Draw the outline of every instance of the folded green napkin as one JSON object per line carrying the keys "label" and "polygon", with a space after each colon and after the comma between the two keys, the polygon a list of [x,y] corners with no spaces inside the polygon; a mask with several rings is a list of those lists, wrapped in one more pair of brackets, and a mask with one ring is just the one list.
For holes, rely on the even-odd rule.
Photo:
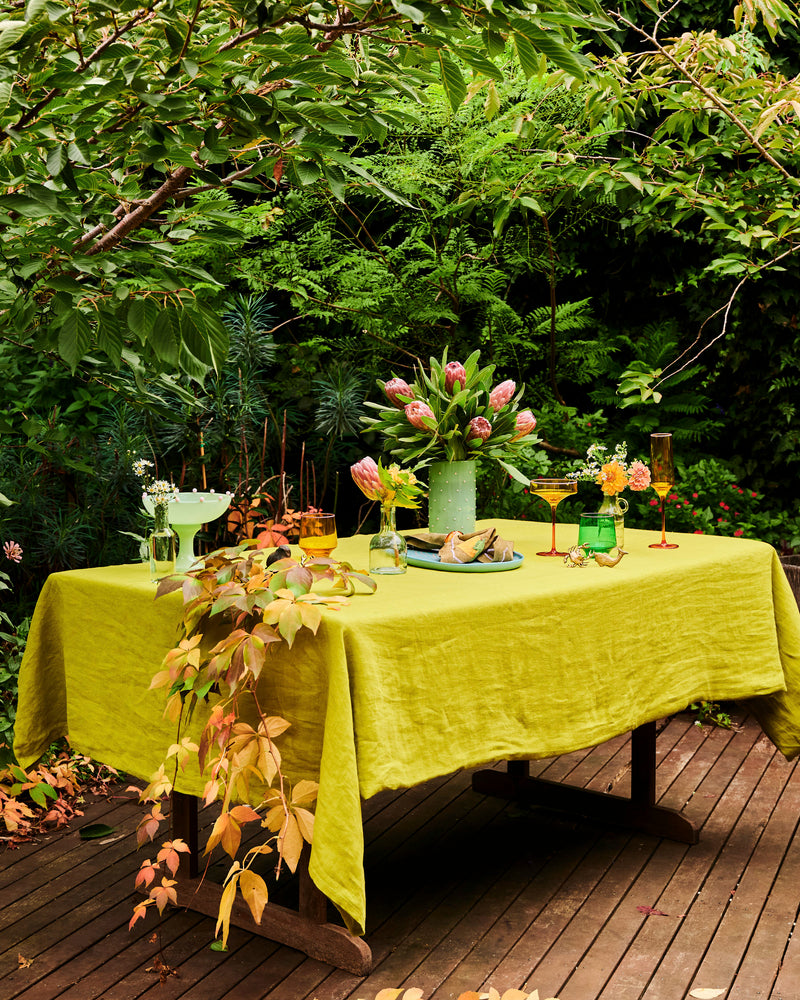
{"label": "folded green napkin", "polygon": [[511,561],[514,555],[513,542],[499,538],[495,529],[488,528],[481,531],[470,533],[455,531],[448,533],[431,533],[405,536],[408,547],[417,550],[438,552],[441,561],[446,563],[493,562]]}

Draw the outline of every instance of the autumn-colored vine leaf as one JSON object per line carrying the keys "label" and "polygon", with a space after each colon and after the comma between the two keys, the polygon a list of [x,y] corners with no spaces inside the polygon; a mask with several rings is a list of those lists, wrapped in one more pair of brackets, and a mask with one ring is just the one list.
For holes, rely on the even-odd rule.
{"label": "autumn-colored vine leaf", "polygon": [[318,793],[319,787],[317,782],[306,779],[302,779],[294,786],[291,797],[291,803],[295,806],[304,806],[312,804],[316,799]]}
{"label": "autumn-colored vine leaf", "polygon": [[141,885],[145,888],[149,886],[153,881],[158,869],[148,857],[141,865],[135,879],[135,887],[137,888]]}
{"label": "autumn-colored vine leaf", "polygon": [[222,936],[221,941],[223,950],[227,948],[227,942],[230,926],[231,911],[235,897],[237,884],[241,870],[236,862],[234,869],[234,873],[224,888],[221,899],[218,912],[218,917],[215,929],[215,936],[217,936],[222,928]]}
{"label": "autumn-colored vine leaf", "polygon": [[129,932],[138,920],[145,917],[147,910],[149,901],[138,902],[134,907],[133,914],[129,922],[128,926]]}
{"label": "autumn-colored vine leaf", "polygon": [[160,886],[156,886],[150,890],[149,897],[154,900],[161,914],[168,903],[177,903],[177,893],[174,887],[177,883],[164,877]]}
{"label": "autumn-colored vine leaf", "polygon": [[157,856],[157,862],[164,862],[172,875],[175,875],[179,867],[181,853],[190,853],[190,848],[182,839],[176,838],[175,840],[166,842],[163,845]]}
{"label": "autumn-colored vine leaf", "polygon": [[423,992],[420,988],[413,988],[404,990],[403,988],[386,988],[379,991],[375,996],[375,1000],[399,1000],[422,1000]]}
{"label": "autumn-colored vine leaf", "polygon": [[143,817],[137,827],[137,847],[140,847],[148,840],[152,841],[158,831],[160,824],[165,817],[162,815],[160,803],[156,803],[150,812]]}
{"label": "autumn-colored vine leaf", "polygon": [[713,1000],[723,995],[726,991],[726,989],[705,988],[696,988],[689,993],[689,996],[697,1000]]}
{"label": "autumn-colored vine leaf", "polygon": [[264,908],[268,900],[268,891],[264,879],[256,873],[248,869],[244,869],[240,875],[239,884],[243,897],[249,908],[256,924],[260,924]]}
{"label": "autumn-colored vine leaf", "polygon": [[642,913],[646,915],[657,915],[668,916],[669,914],[649,906],[639,905],[641,906],[637,906],[637,910]]}
{"label": "autumn-colored vine leaf", "polygon": [[18,969],[29,968],[33,963],[34,959],[30,959],[25,957],[20,953],[18,953]]}

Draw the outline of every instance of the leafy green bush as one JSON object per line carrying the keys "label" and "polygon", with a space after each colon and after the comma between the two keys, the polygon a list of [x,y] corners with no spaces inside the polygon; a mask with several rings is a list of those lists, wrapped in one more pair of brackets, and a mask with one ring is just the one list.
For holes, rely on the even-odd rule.
{"label": "leafy green bush", "polygon": [[[677,463],[676,488],[665,500],[668,530],[758,539],[767,542],[782,551],[800,547],[800,518],[771,502],[769,496],[739,483],[734,473],[723,462],[710,458],[687,466]],[[641,494],[626,493],[630,506],[625,522],[632,527],[660,528],[659,500],[649,491]]]}

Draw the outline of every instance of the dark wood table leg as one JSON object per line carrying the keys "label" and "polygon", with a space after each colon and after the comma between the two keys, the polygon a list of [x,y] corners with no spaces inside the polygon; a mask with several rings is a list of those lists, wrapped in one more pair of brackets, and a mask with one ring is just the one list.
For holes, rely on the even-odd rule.
{"label": "dark wood table leg", "polygon": [[689,844],[698,843],[698,831],[690,821],[676,810],[656,804],[656,723],[652,722],[636,728],[632,733],[631,748],[631,798],[591,790],[530,776],[527,761],[509,761],[506,772],[491,770],[478,771],[472,776],[472,788],[483,794],[516,799],[543,806],[572,812]]}
{"label": "dark wood table leg", "polygon": [[[360,976],[367,976],[372,968],[372,953],[366,942],[340,926],[327,922],[328,900],[312,881],[308,871],[310,850],[306,845],[298,865],[299,888],[299,906],[298,911],[267,902],[259,925],[255,923],[248,907],[239,895],[232,906],[231,923],[258,935],[299,950],[311,957]],[[196,797],[173,791],[172,802],[172,836],[183,839],[190,848],[187,868],[181,865],[176,888],[179,906],[217,918],[223,887],[205,878],[199,878],[198,811]]]}
{"label": "dark wood table leg", "polygon": [[189,848],[188,863],[185,870],[189,877],[193,878],[197,877],[199,870],[198,815],[198,801],[195,796],[173,791],[172,796],[172,830],[173,838],[183,840]]}

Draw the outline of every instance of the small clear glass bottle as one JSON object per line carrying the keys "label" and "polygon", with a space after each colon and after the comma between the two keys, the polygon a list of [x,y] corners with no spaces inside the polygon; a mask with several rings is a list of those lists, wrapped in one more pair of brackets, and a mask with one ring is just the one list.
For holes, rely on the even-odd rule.
{"label": "small clear glass bottle", "polygon": [[149,557],[151,581],[156,582],[175,572],[175,534],[168,524],[168,503],[154,502],[154,516],[155,522],[154,529],[149,538]]}
{"label": "small clear glass bottle", "polygon": [[370,543],[369,572],[376,574],[398,574],[405,573],[407,569],[407,546],[405,538],[396,531],[396,512],[394,507],[381,507],[381,520],[379,533],[372,537]]}

